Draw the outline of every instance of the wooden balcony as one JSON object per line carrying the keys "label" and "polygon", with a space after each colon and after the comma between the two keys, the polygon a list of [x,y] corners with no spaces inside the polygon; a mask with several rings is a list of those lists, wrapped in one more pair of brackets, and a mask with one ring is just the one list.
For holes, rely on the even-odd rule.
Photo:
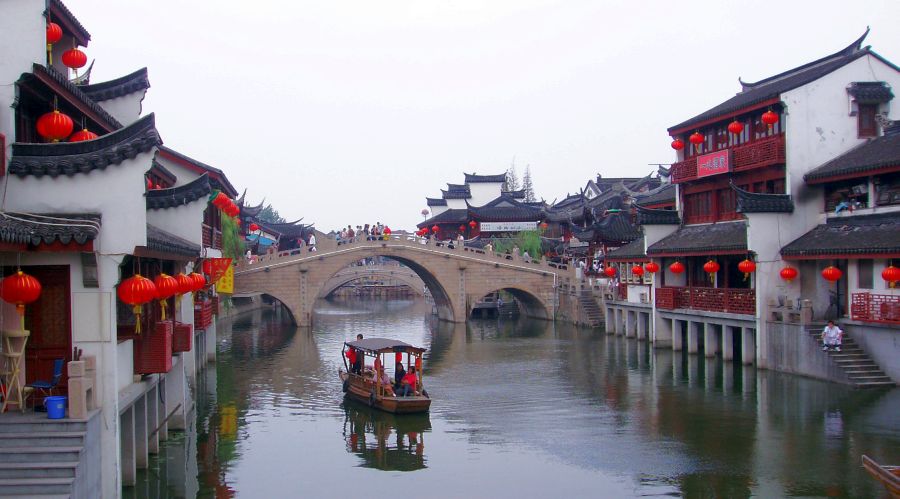
{"label": "wooden balcony", "polygon": [[851,299],[851,318],[858,321],[881,323],[887,324],[900,325],[900,296],[896,295],[872,294],[874,293],[863,292],[865,293],[853,293]]}
{"label": "wooden balcony", "polygon": [[[732,148],[732,167],[731,171],[736,172],[745,171],[777,164],[784,164],[786,160],[785,145],[785,138],[784,133]],[[689,181],[697,179],[697,157],[694,156],[683,161],[672,164],[672,181],[676,183]]]}
{"label": "wooden balcony", "polygon": [[754,315],[756,310],[755,303],[755,290],[751,289],[717,288],[695,287],[691,288],[685,287],[661,287],[656,290],[655,299],[657,308],[669,310],[680,309],[689,309],[718,312]]}
{"label": "wooden balcony", "polygon": [[206,224],[202,224],[202,244],[204,248],[222,249],[222,235],[221,231]]}

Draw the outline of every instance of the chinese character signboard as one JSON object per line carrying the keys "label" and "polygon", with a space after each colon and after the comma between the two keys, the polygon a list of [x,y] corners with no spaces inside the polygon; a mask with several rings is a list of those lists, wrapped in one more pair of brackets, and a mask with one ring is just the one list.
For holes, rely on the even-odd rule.
{"label": "chinese character signboard", "polygon": [[698,178],[730,172],[730,149],[725,149],[718,152],[697,156],[697,176]]}
{"label": "chinese character signboard", "polygon": [[216,284],[216,289],[218,293],[233,294],[234,288],[234,269],[232,266],[228,266],[227,270],[225,272]]}
{"label": "chinese character signboard", "polygon": [[527,230],[537,230],[537,221],[532,222],[480,222],[480,232],[517,232]]}

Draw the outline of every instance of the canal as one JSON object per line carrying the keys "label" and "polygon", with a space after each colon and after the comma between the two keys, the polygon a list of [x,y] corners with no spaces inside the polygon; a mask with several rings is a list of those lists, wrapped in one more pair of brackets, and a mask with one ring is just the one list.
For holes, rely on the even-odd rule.
{"label": "canal", "polygon": [[[859,465],[863,452],[887,462],[900,462],[900,391],[856,391],[843,386],[775,373],[666,350],[653,350],[643,343],[569,325],[527,320],[480,320],[458,325],[435,321],[422,301],[323,301],[311,330],[298,329],[273,310],[252,312],[219,322],[218,360],[197,381],[195,415],[188,431],[169,440],[135,488],[125,489],[126,497],[343,497],[359,495],[393,497],[787,497],[879,497],[881,490]],[[434,402],[428,415],[392,416],[343,400],[337,369],[342,366],[341,345],[359,332],[368,337],[386,336],[427,347],[424,381]]]}

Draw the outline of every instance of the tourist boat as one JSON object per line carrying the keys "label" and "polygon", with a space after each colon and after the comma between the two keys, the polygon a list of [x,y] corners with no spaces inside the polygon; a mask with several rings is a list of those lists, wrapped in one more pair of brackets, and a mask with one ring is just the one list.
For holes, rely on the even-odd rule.
{"label": "tourist boat", "polygon": [[[393,413],[412,413],[429,411],[431,400],[423,386],[422,365],[422,355],[426,349],[408,344],[404,342],[385,338],[367,338],[344,343],[342,354],[344,361],[344,369],[338,370],[345,394],[353,399],[378,409]],[[417,381],[417,395],[401,397],[393,394],[390,386],[378,382],[375,375],[378,368],[385,365],[392,352],[394,355],[389,366],[403,361],[406,372],[412,366],[416,367]],[[362,369],[360,374],[352,373],[348,358],[348,350],[353,350],[352,356],[362,355]],[[388,373],[394,369],[386,369]],[[367,363],[368,358],[373,359]]]}
{"label": "tourist boat", "polygon": [[885,488],[891,495],[895,499],[900,498],[900,466],[893,466],[881,465],[876,462],[864,454],[862,460],[863,467],[877,480],[882,483]]}

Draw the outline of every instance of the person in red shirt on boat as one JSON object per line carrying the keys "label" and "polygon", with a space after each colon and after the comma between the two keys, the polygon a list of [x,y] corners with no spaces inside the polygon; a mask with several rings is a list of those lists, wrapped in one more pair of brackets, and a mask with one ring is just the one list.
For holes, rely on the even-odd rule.
{"label": "person in red shirt on boat", "polygon": [[400,391],[400,396],[418,395],[418,392],[416,390],[417,384],[416,367],[411,365],[409,370],[403,378],[402,381],[402,387]]}

